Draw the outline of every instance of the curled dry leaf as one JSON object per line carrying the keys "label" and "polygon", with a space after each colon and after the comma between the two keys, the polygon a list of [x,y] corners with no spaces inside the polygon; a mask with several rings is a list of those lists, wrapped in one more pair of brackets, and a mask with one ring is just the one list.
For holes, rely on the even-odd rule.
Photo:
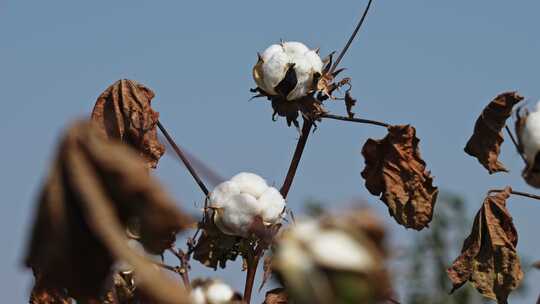
{"label": "curled dry leaf", "polygon": [[[171,199],[148,173],[139,157],[132,149],[120,143],[106,140],[91,122],[79,122],[70,128],[62,140],[51,170],[41,193],[26,258],[26,265],[39,273],[41,282],[46,282],[47,288],[66,290],[70,297],[86,301],[94,300],[103,296],[107,285],[112,285],[111,266],[115,260],[122,260],[132,265],[137,275],[137,286],[161,303],[183,303],[184,292],[162,275],[155,266],[127,246],[126,225],[133,217],[140,221],[141,241],[149,250],[158,251],[164,242],[170,241],[170,235],[188,226],[191,220],[178,211]],[[177,298],[170,301],[169,296]]]}
{"label": "curled dry leaf", "polygon": [[380,140],[368,139],[361,150],[365,160],[365,167],[361,174],[365,181],[366,188],[374,195],[378,196],[388,206],[390,214],[395,218],[398,223],[408,228],[419,230],[427,227],[432,218],[434,207],[438,193],[438,188],[432,185],[433,179],[420,155],[418,144],[419,140],[413,127],[409,125],[402,125],[398,126],[389,126],[387,136]]}
{"label": "curled dry leaf", "polygon": [[154,92],[148,88],[132,80],[123,79],[116,82],[105,90],[98,98],[96,102],[91,116],[92,120],[96,122],[100,129],[107,137],[117,139],[134,147],[144,158],[149,168],[155,168],[160,158],[164,153],[165,149],[164,145],[160,143],[158,139],[156,125],[160,114],[151,108],[151,101],[154,96]]}
{"label": "curled dry leaf", "polygon": [[262,304],[287,304],[289,300],[288,301],[288,296],[284,288],[277,288],[267,292],[265,296],[265,300]]}
{"label": "curled dry leaf", "polygon": [[506,207],[506,201],[510,195],[512,189],[508,186],[504,191],[496,193],[490,193],[485,199],[481,208],[476,215],[471,233],[464,242],[461,254],[447,271],[449,277],[453,284],[453,291],[459,288],[469,280],[483,296],[496,300],[500,303],[507,303],[507,297],[511,291],[517,288],[523,276],[518,255],[516,251],[518,236],[510,214]]}
{"label": "curled dry leaf", "polygon": [[501,171],[506,172],[507,170],[504,166],[498,159],[500,152],[500,146],[504,140],[502,130],[505,127],[506,121],[511,115],[513,106],[524,99],[516,92],[506,92],[497,96],[485,107],[475,124],[474,133],[468,141],[464,150],[468,154],[477,158],[480,163],[492,174]]}

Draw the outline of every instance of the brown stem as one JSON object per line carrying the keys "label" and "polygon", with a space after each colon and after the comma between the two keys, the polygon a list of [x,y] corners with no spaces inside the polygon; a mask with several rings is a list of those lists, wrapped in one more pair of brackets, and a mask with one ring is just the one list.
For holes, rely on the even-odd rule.
{"label": "brown stem", "polygon": [[327,114],[323,114],[319,117],[339,120],[353,122],[359,123],[370,124],[384,127],[388,128],[390,125],[386,123],[372,120],[356,118],[351,118],[344,116],[330,114],[326,113]]}
{"label": "brown stem", "polygon": [[208,196],[209,192],[207,188],[202,181],[198,175],[189,161],[185,154],[175,142],[166,130],[160,121],[158,120],[157,125],[178,156],[182,161],[204,194]]}
{"label": "brown stem", "polygon": [[[510,193],[513,195],[515,195],[529,198],[533,199],[540,200],[540,196],[524,192],[516,191],[512,190]],[[502,192],[506,190],[500,189],[493,189],[489,191],[489,193],[496,192]]]}
{"label": "brown stem", "polygon": [[505,129],[511,140],[516,148],[523,161],[527,164],[527,161],[523,153],[523,152],[514,136],[510,129],[507,125],[505,125]]}
{"label": "brown stem", "polygon": [[304,120],[300,137],[298,140],[296,148],[292,159],[283,185],[280,190],[280,192],[284,198],[286,198],[292,184],[302,155],[307,141],[312,127],[314,123],[308,119],[304,119]]}
{"label": "brown stem", "polygon": [[180,249],[176,250],[174,248],[170,248],[167,250],[177,257],[180,263],[180,266],[178,270],[179,275],[182,277],[183,283],[186,289],[190,290],[191,283],[190,285],[189,272],[190,268],[189,261],[189,255]]}
{"label": "brown stem", "polygon": [[255,277],[260,259],[262,254],[262,247],[257,247],[254,252],[249,254],[247,260],[247,270],[245,286],[243,299],[246,304],[250,304],[251,299],[252,291],[254,284]]}
{"label": "brown stem", "polygon": [[360,20],[345,46],[339,55],[332,67],[329,73],[331,74],[331,73],[335,71],[339,64],[342,59],[343,58],[360,29],[363,24],[369,10],[371,6],[372,0],[369,0],[369,1],[366,7]]}

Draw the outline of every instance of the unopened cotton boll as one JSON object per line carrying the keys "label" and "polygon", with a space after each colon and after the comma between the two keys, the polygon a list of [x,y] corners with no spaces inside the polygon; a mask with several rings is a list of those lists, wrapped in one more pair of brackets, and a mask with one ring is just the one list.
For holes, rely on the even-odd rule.
{"label": "unopened cotton boll", "polygon": [[521,132],[520,137],[526,159],[529,165],[532,166],[535,162],[536,157],[540,149],[540,102],[537,103],[535,111],[531,112],[527,117],[523,128]]}
{"label": "unopened cotton boll", "polygon": [[262,177],[252,173],[243,172],[236,175],[228,181],[219,184],[209,195],[209,203],[210,208],[214,209],[214,221],[217,227],[225,234],[246,237],[248,237],[253,223],[257,217],[260,217],[265,225],[277,224],[282,219],[282,215],[285,205],[285,200],[277,189],[268,185]]}
{"label": "unopened cotton boll", "polygon": [[253,69],[253,77],[258,87],[266,93],[270,95],[278,95],[276,88],[285,78],[289,68],[294,68],[296,83],[290,92],[286,92],[287,96],[283,96],[288,100],[295,100],[304,97],[315,90],[314,79],[316,74],[322,75],[323,63],[320,57],[315,50],[311,50],[306,46],[299,42],[282,42],[284,43],[271,45],[259,56],[259,60]]}

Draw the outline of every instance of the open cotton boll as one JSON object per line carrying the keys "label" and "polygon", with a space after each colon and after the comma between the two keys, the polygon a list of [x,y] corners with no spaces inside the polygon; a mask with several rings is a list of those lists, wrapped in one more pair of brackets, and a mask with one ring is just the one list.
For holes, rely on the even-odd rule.
{"label": "open cotton boll", "polygon": [[353,270],[362,272],[366,272],[370,270],[374,267],[375,263],[371,254],[367,249],[362,246],[354,239],[345,233],[337,230],[334,231],[325,231],[315,237],[313,241],[308,243],[308,245],[315,259],[320,264],[334,269],[349,270]]}
{"label": "open cotton boll", "polygon": [[540,151],[540,101],[536,107],[536,111],[531,112],[527,117],[522,132],[520,136],[523,146],[524,151],[527,161],[530,165],[534,164],[537,153]]}
{"label": "open cotton boll", "polygon": [[284,43],[271,45],[259,56],[259,60],[253,69],[253,77],[259,88],[268,94],[273,95],[277,95],[276,88],[285,77],[289,67],[293,66],[295,73],[296,83],[293,89],[284,96],[288,100],[294,100],[305,96],[313,91],[315,86],[313,82],[315,73],[322,74],[323,63],[319,55],[300,42],[282,42]]}
{"label": "open cotton boll", "polygon": [[244,237],[248,237],[253,224],[257,217],[261,217],[265,225],[277,224],[281,219],[281,215],[285,205],[285,200],[277,189],[268,186],[265,180],[261,177],[252,173],[243,172],[236,175],[230,180],[218,185],[209,196],[210,207],[214,210],[213,220],[217,227],[225,234]]}
{"label": "open cotton boll", "polygon": [[242,193],[246,193],[252,195],[258,199],[262,194],[268,187],[267,182],[261,177],[255,174],[247,172],[243,172],[238,174],[231,178],[231,182],[235,183]]}

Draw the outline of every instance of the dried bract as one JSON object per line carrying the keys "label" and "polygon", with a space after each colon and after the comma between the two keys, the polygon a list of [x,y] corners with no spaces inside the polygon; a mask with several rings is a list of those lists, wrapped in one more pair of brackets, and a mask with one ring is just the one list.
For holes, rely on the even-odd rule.
{"label": "dried bract", "polygon": [[469,280],[479,292],[486,297],[496,300],[500,303],[507,303],[507,297],[511,291],[517,288],[523,277],[519,257],[516,251],[518,236],[510,214],[506,207],[506,201],[510,195],[511,188],[507,187],[504,191],[496,193],[490,193],[485,199],[481,208],[476,215],[471,233],[464,242],[461,254],[447,271],[449,277],[453,283],[453,291],[459,288]]}
{"label": "dried bract", "polygon": [[433,179],[420,155],[418,144],[419,142],[414,127],[408,125],[390,126],[386,137],[380,140],[368,139],[361,150],[365,160],[365,167],[361,174],[365,181],[366,188],[374,195],[378,196],[388,206],[390,214],[395,218],[398,223],[408,228],[419,230],[427,227],[432,218],[434,207],[438,193],[438,188],[432,185]]}
{"label": "dried bract", "polygon": [[511,115],[514,106],[524,98],[515,92],[507,92],[499,95],[488,104],[484,109],[475,124],[474,133],[468,141],[464,150],[468,154],[477,158],[480,163],[492,174],[500,171],[506,172],[507,170],[504,166],[498,159],[500,152],[500,145],[504,142],[502,130],[505,126],[507,120]]}
{"label": "dried bract", "polygon": [[[54,162],[38,202],[38,208],[26,257],[26,265],[39,273],[42,282],[46,282],[49,287],[67,291],[69,296],[82,300],[98,299],[103,296],[107,285],[112,284],[110,270],[115,260],[122,260],[132,265],[137,277],[137,285],[163,303],[181,303],[183,292],[163,277],[148,260],[128,247],[126,233],[127,222],[136,217],[140,223],[141,241],[147,249],[156,252],[163,249],[164,243],[169,242],[171,236],[190,224],[191,220],[176,209],[174,203],[155,180],[151,177],[135,151],[125,145],[105,139],[91,122],[80,122],[71,127],[62,139]],[[177,301],[163,299],[167,294],[179,296]]]}
{"label": "dried bract", "polygon": [[112,139],[117,139],[134,147],[144,158],[149,168],[155,168],[160,158],[164,154],[165,146],[158,141],[156,125],[160,114],[151,108],[151,101],[154,96],[154,92],[148,88],[132,80],[123,79],[116,82],[105,90],[98,98],[96,102],[91,116],[92,120],[96,122],[102,132]]}

